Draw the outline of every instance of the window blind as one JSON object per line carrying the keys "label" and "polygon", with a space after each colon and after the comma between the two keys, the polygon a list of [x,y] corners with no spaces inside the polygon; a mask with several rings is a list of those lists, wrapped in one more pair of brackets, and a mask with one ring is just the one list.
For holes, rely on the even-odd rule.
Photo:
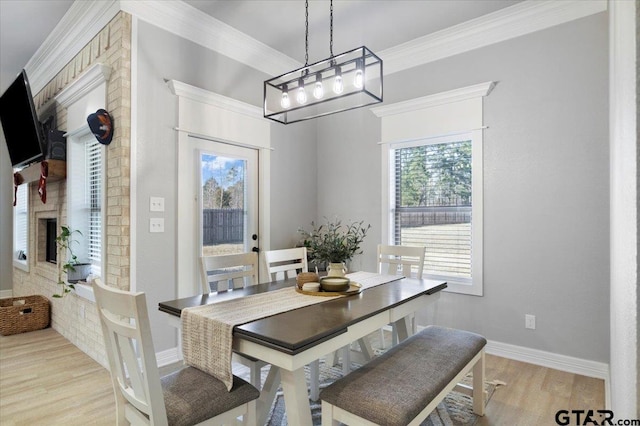
{"label": "window blind", "polygon": [[85,144],[87,187],[87,204],[89,212],[88,233],[88,258],[92,265],[92,273],[100,274],[101,268],[102,246],[102,184],[103,164],[102,151],[101,146],[94,137],[93,140]]}
{"label": "window blind", "polygon": [[27,252],[28,224],[28,184],[24,184],[19,186],[18,185],[16,197],[17,197],[16,204],[14,208],[14,253],[13,258],[18,260],[18,253],[22,250],[26,256]]}
{"label": "window blind", "polygon": [[395,199],[393,214],[393,231],[395,244],[426,246],[425,274],[454,277],[471,280],[472,173],[471,140],[453,142],[428,144],[403,148],[394,149]]}

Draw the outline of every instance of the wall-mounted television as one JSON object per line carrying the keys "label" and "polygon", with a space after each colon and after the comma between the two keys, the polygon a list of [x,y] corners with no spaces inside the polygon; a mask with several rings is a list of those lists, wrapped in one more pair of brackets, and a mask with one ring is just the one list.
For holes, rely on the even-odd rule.
{"label": "wall-mounted television", "polygon": [[43,159],[46,146],[46,141],[42,124],[39,122],[26,72],[23,70],[0,98],[0,119],[13,168],[23,167],[33,162]]}

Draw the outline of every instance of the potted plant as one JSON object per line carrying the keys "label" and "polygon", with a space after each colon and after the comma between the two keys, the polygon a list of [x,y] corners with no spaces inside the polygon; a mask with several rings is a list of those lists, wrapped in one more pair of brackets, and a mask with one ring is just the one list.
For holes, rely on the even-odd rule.
{"label": "potted plant", "polygon": [[[59,298],[63,297],[72,290],[75,290],[74,284],[82,280],[86,279],[90,272],[91,263],[80,263],[72,248],[73,244],[79,244],[78,240],[73,236],[76,234],[82,237],[82,233],[78,230],[73,230],[69,227],[65,226],[61,226],[62,232],[56,237],[56,241],[58,253],[57,258],[61,259],[68,254],[68,260],[64,263],[58,262],[58,284],[61,285],[61,294],[54,294],[53,297]],[[62,277],[63,272],[67,274],[67,278],[65,281]]]}
{"label": "potted plant", "polygon": [[330,275],[343,276],[346,271],[346,262],[352,259],[354,255],[363,253],[360,247],[371,225],[363,226],[364,221],[354,222],[348,224],[344,224],[339,220],[331,221],[326,218],[326,223],[317,227],[314,222],[311,223],[312,229],[308,231],[304,229],[300,229],[297,231],[303,235],[303,245],[308,249],[308,257],[310,262],[326,262],[328,265],[327,269]]}

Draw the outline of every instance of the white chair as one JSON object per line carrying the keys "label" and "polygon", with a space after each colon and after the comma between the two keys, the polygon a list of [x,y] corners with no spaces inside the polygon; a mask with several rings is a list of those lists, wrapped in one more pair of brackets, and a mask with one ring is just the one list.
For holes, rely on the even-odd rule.
{"label": "white chair", "polygon": [[213,291],[225,291],[231,289],[235,289],[253,285],[258,283],[258,255],[254,252],[245,253],[213,256],[201,256],[201,269],[203,289],[204,293],[207,294]]}
{"label": "white chair", "polygon": [[[254,252],[235,254],[211,256],[201,256],[201,273],[204,293],[207,294],[213,291],[223,291],[251,286],[258,283],[258,255]],[[250,383],[261,390],[261,369],[269,364],[253,357],[233,352],[233,361],[248,367],[250,371]]]}
{"label": "white chair", "polygon": [[289,278],[295,278],[299,272],[308,272],[307,251],[306,247],[299,247],[295,248],[267,251],[264,252],[266,266],[272,281],[274,281]]}
{"label": "white chair", "polygon": [[[391,275],[401,275],[408,278],[413,277],[422,278],[424,265],[425,253],[425,247],[413,246],[389,245],[383,245],[379,244],[377,250],[377,255],[378,269],[379,273]],[[413,335],[417,332],[417,326],[414,313],[407,316],[411,322],[411,327]],[[396,345],[398,341],[397,331],[392,324],[392,345]],[[385,347],[384,334],[382,329],[380,329],[380,339],[383,350]]]}
{"label": "white chair", "polygon": [[151,333],[145,294],[128,292],[105,286],[99,279],[95,281],[94,292],[102,329],[116,401],[117,424],[154,425],[190,425],[206,423],[220,425],[235,422],[238,416],[243,416],[244,425],[256,425],[256,400],[260,394],[258,390],[240,378],[234,377],[233,389],[229,392],[221,381],[195,368],[187,367],[160,379]]}

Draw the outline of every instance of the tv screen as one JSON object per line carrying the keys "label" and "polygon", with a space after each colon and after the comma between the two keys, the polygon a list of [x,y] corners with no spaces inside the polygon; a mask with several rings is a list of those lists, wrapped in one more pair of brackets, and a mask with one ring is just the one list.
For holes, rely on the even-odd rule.
{"label": "tv screen", "polygon": [[44,136],[42,126],[38,119],[26,72],[23,70],[0,98],[0,118],[12,165],[16,168],[28,165],[43,158]]}

